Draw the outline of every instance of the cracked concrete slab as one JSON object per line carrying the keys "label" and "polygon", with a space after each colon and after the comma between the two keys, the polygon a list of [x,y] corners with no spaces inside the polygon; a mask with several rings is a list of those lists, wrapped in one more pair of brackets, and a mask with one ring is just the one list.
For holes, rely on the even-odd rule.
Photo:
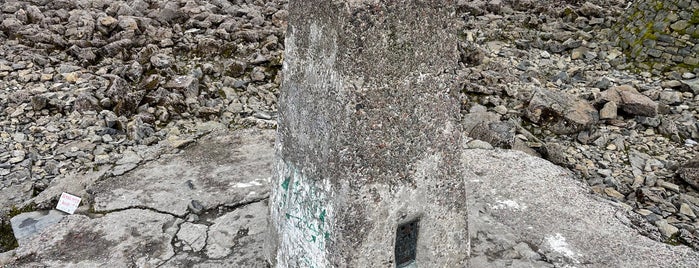
{"label": "cracked concrete slab", "polygon": [[263,198],[268,195],[268,181],[272,172],[272,161],[275,130],[247,129],[233,132],[217,132],[204,137],[178,154],[161,156],[160,159],[147,163],[121,176],[113,177],[97,183],[89,189],[94,199],[93,207],[96,212],[105,212],[135,207],[146,207],[180,216],[184,216],[188,211],[188,207],[195,202],[198,211],[210,209],[222,205],[233,205]]}
{"label": "cracked concrete slab", "polygon": [[166,263],[162,267],[250,267],[269,267],[263,255],[267,227],[268,211],[267,202],[263,201],[249,204],[223,214],[212,220],[213,224],[208,227],[208,235],[206,235],[206,246],[201,255],[191,251],[179,251],[176,256]]}
{"label": "cracked concrete slab", "polygon": [[84,215],[70,215],[65,217],[57,224],[45,229],[15,250],[12,262],[6,263],[5,267],[102,267],[106,266],[121,267],[155,267],[174,256],[174,250],[170,243],[176,231],[175,218],[170,215],[139,209],[132,209],[124,211],[111,213],[99,218],[92,219]]}
{"label": "cracked concrete slab", "polygon": [[180,227],[176,237],[180,242],[181,240],[183,250],[186,251],[198,252],[202,250],[206,246],[207,234],[208,226],[201,224],[196,224],[188,222],[184,222]]}
{"label": "cracked concrete slab", "polygon": [[[247,130],[243,132],[208,136],[185,148],[181,154],[162,157],[151,164],[145,164],[130,173],[100,185],[94,193],[104,210],[112,210],[103,216],[70,215],[28,239],[17,249],[0,255],[0,267],[94,267],[110,265],[120,267],[268,267],[263,255],[268,210],[266,201],[239,203],[251,192],[266,193],[266,178],[271,171],[273,131]],[[494,150],[464,150],[462,159],[465,169],[464,178],[469,186],[469,220],[472,246],[471,267],[695,267],[699,260],[699,254],[685,246],[674,246],[653,241],[626,224],[632,221],[623,219],[624,208],[592,195],[587,187],[574,179],[569,172],[546,161],[516,151]],[[186,212],[187,207],[195,197],[208,207],[198,215]],[[219,168],[226,165],[228,178],[208,186],[202,181],[224,174]],[[173,191],[163,197],[186,200],[170,203],[157,199],[157,192]],[[137,203],[127,203],[119,199],[119,192],[136,197]],[[119,204],[111,207],[108,202]]]}

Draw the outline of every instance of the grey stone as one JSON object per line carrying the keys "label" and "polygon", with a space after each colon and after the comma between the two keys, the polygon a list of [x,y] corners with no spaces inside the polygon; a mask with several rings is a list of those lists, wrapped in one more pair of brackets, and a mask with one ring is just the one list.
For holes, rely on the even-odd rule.
{"label": "grey stone", "polygon": [[142,267],[154,267],[163,263],[174,255],[174,251],[170,243],[176,230],[170,230],[175,220],[172,216],[147,210],[133,209],[124,211],[110,213],[102,217],[92,219],[83,215],[72,215],[64,217],[59,223],[45,229],[22,246],[15,250],[12,262],[7,267],[47,266],[52,267],[74,266],[79,267],[118,266],[125,267],[131,265]]}
{"label": "grey stone", "polygon": [[[236,204],[265,197],[268,192],[267,181],[271,174],[272,164],[270,158],[273,152],[272,147],[274,136],[273,132],[268,130],[242,130],[227,134],[217,132],[199,140],[182,153],[161,158],[136,168],[126,175],[107,179],[96,183],[90,190],[93,194],[95,211],[109,211],[134,207],[147,207],[181,216],[187,213],[191,200],[195,199],[199,201],[204,209],[209,209],[221,204]],[[187,181],[191,181],[192,188],[187,185]]]}
{"label": "grey stone", "polygon": [[610,101],[612,102],[607,102],[600,111],[600,119],[615,119],[617,116],[617,106],[616,102]]}
{"label": "grey stone", "polygon": [[477,140],[473,140],[467,143],[467,148],[472,149],[493,149],[493,147],[490,143],[475,139]]}
{"label": "grey stone", "polygon": [[189,76],[177,76],[165,84],[164,87],[169,89],[173,89],[178,91],[187,98],[196,98],[199,94],[199,81],[195,77]]}
{"label": "grey stone", "polygon": [[169,56],[165,54],[159,53],[150,57],[150,62],[154,67],[159,68],[168,68],[172,63],[173,59]]}
{"label": "grey stone", "polygon": [[614,87],[602,92],[600,98],[605,101],[610,102],[616,102],[622,111],[634,115],[639,115],[652,117],[657,115],[658,111],[658,104],[646,96],[641,94],[634,88],[628,85],[624,85],[620,86]]}
{"label": "grey stone", "polygon": [[213,224],[209,228],[207,235],[207,240],[206,255],[211,259],[221,258],[230,255],[237,247],[251,243],[257,243],[261,248],[260,238],[266,236],[267,232],[267,222],[268,218],[264,212],[268,209],[266,202],[257,202],[235,210],[216,219]]}
{"label": "grey stone", "polygon": [[656,221],[655,224],[659,229],[660,232],[666,237],[671,237],[680,231],[679,230],[678,228],[674,226],[669,224],[665,219],[661,219],[661,220]]}
{"label": "grey stone", "polygon": [[677,173],[682,180],[696,189],[699,189],[699,160],[695,159],[683,163],[677,171]]}
{"label": "grey stone", "polygon": [[468,132],[469,137],[479,140],[485,141],[493,146],[508,149],[512,148],[514,141],[515,125],[509,122],[503,122],[498,121],[494,122],[486,123],[485,122],[475,126],[472,130]]}
{"label": "grey stone", "polygon": [[16,239],[20,245],[23,245],[29,241],[31,237],[41,232],[45,229],[59,222],[66,214],[56,210],[50,210],[48,211],[38,211],[23,213],[11,218],[10,223],[11,221],[12,230]]}
{"label": "grey stone", "polygon": [[176,237],[185,244],[182,250],[189,251],[198,252],[202,250],[206,244],[207,238],[207,234],[208,226],[201,224],[196,224],[188,222],[184,222],[177,233]]}
{"label": "grey stone", "polygon": [[529,103],[528,107],[525,111],[525,116],[530,120],[536,123],[543,124],[556,134],[572,134],[588,128],[600,121],[598,111],[588,103],[569,94],[564,92],[557,92],[546,89],[537,89]]}
{"label": "grey stone", "polygon": [[682,80],[682,83],[688,86],[695,95],[698,95],[699,93],[699,78],[693,78],[695,79]]}
{"label": "grey stone", "polygon": [[[471,212],[469,220],[473,228],[470,232],[496,233],[513,237],[515,241],[521,241],[537,247],[539,252],[546,256],[549,262],[559,267],[573,266],[588,267],[602,266],[607,267],[661,266],[690,267],[699,260],[699,253],[685,246],[672,246],[652,240],[640,234],[631,227],[636,220],[625,216],[624,209],[590,194],[586,187],[571,177],[570,173],[545,161],[519,152],[495,150],[464,150],[463,161],[466,171],[465,178],[469,184]],[[556,191],[551,191],[551,185],[556,185]],[[580,220],[580,215],[585,215],[585,220]],[[654,254],[647,254],[650,250]]]}
{"label": "grey stone", "polygon": [[662,91],[659,96],[661,101],[662,101],[668,104],[673,105],[682,103],[682,95],[680,92],[674,91]]}
{"label": "grey stone", "polygon": [[[278,156],[270,200],[271,222],[269,260],[277,267],[339,266],[372,267],[395,265],[396,236],[399,226],[420,220],[415,261],[424,267],[463,266],[467,264],[469,247],[464,182],[459,180],[458,151],[461,146],[459,87],[455,80],[458,54],[455,28],[442,26],[456,23],[454,6],[439,2],[371,2],[372,9],[365,9],[367,2],[350,0],[332,2],[315,0],[289,2],[289,30],[285,38],[284,73],[279,99]],[[372,21],[373,26],[367,27],[361,21]],[[397,244],[411,247],[411,241]],[[391,10],[387,13],[378,13],[373,10]]]}

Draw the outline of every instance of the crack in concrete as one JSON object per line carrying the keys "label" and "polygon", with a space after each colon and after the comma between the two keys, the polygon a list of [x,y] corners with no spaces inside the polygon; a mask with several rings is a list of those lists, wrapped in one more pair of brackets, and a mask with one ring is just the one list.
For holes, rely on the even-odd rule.
{"label": "crack in concrete", "polygon": [[145,206],[128,206],[130,207],[114,209],[111,210],[97,211],[96,210],[92,213],[97,214],[101,214],[105,215],[111,213],[124,211],[134,209],[138,209],[147,210],[158,213],[163,214],[169,215],[179,219],[183,219],[184,220],[189,213],[185,213],[184,215],[178,215],[174,213],[163,211],[153,208]]}
{"label": "crack in concrete", "polygon": [[[201,215],[208,213],[215,212],[216,216],[209,218],[200,218],[195,221],[189,221],[185,220],[188,215],[192,214],[191,212],[187,213],[182,217],[175,217],[182,220],[182,221],[177,224],[177,229],[170,242],[173,249],[174,255],[155,267],[162,267],[176,257],[183,253],[189,256],[195,256],[203,260],[222,260],[230,257],[234,252],[232,252],[223,257],[217,258],[211,258],[206,255],[206,252],[210,244],[209,232],[211,227],[214,223],[209,221],[248,205],[264,201],[270,198],[267,195],[266,197],[258,198],[242,202],[232,205],[221,204],[206,210],[202,211]],[[198,251],[186,251],[182,249],[185,242],[178,239],[177,235],[181,229],[183,224],[187,222],[204,225],[206,226],[204,246]],[[179,242],[183,244],[179,246],[176,245]],[[127,210],[125,209],[120,209],[119,211]],[[109,212],[114,212],[118,210],[113,210]],[[174,215],[169,213],[164,212],[167,214]]]}

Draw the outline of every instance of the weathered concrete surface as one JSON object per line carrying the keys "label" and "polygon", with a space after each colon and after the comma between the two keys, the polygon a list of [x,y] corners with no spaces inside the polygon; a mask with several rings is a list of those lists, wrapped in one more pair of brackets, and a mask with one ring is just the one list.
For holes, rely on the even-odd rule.
{"label": "weathered concrete surface", "polygon": [[46,229],[14,251],[14,262],[6,263],[4,267],[101,267],[107,266],[116,267],[154,267],[175,255],[170,242],[176,230],[176,218],[168,215],[147,210],[134,209],[126,211],[111,213],[101,218],[93,219],[83,215],[74,215],[66,216],[61,222]]}
{"label": "weathered concrete surface", "polygon": [[268,207],[267,202],[263,201],[250,204],[224,214],[210,222],[214,224],[206,226],[206,233],[202,237],[206,242],[202,252],[205,254],[200,254],[195,250],[183,250],[161,267],[242,267],[258,268],[269,267],[263,255],[264,240],[266,236],[267,227],[266,222],[268,218]]}
{"label": "weathered concrete surface", "polygon": [[457,55],[454,1],[298,1],[289,2],[289,24],[285,40],[284,80],[280,91],[276,173],[272,183],[271,206],[270,261],[278,267],[380,267],[395,266],[396,233],[399,225],[419,218],[416,263],[422,267],[447,267],[464,266],[468,255],[467,215],[464,184],[460,177],[459,153],[460,129],[459,89],[455,77]]}
{"label": "weathered concrete surface", "polygon": [[[685,246],[672,246],[651,240],[625,224],[631,222],[626,216],[623,208],[592,195],[588,189],[571,177],[569,172],[542,159],[529,156],[521,152],[494,150],[465,150],[462,156],[469,188],[472,212],[469,217],[474,254],[471,267],[500,267],[513,265],[522,259],[503,262],[502,252],[521,243],[535,249],[546,262],[538,261],[536,256],[523,267],[575,267],[695,267],[699,261],[699,253]],[[500,245],[488,249],[484,245],[489,243]],[[494,253],[487,258],[477,257]]]}
{"label": "weathered concrete surface", "polygon": [[92,193],[94,202],[93,207],[96,212],[104,212],[137,207],[144,207],[184,217],[188,210],[196,212],[213,208],[220,205],[230,206],[266,197],[269,191],[266,185],[272,170],[272,166],[269,156],[273,153],[274,134],[272,130],[249,129],[235,132],[230,134],[218,133],[211,134],[180,154],[162,157],[137,168],[122,176],[113,177],[97,183],[88,190]]}
{"label": "weathered concrete surface", "polygon": [[[699,254],[684,246],[671,246],[648,239],[626,225],[624,209],[598,198],[561,168],[539,158],[532,157],[521,152],[496,150],[464,150],[461,161],[465,168],[464,179],[469,187],[469,227],[472,243],[471,267],[695,267],[699,260]],[[44,229],[14,250],[0,255],[0,267],[97,267],[101,266],[128,267],[267,267],[262,248],[267,236],[262,232],[268,213],[266,200],[241,206],[207,211],[194,218],[191,214],[184,218],[142,209],[130,209],[107,213],[101,217],[90,218],[84,215],[70,215],[51,227]],[[270,150],[262,150],[258,156],[270,163],[274,157]],[[198,148],[195,143],[180,154],[183,158],[188,156],[187,151]],[[247,160],[238,164],[246,165]],[[206,242],[202,247],[201,238]]]}
{"label": "weathered concrete surface", "polygon": [[[99,182],[81,194],[86,202],[94,201],[97,213],[92,213],[84,207],[47,228],[37,228],[37,234],[22,240],[19,248],[0,255],[0,267],[100,267],[110,265],[117,267],[268,267],[262,253],[268,216],[268,205],[265,201],[272,169],[274,130],[249,129],[232,132],[215,132],[197,140],[177,154],[163,155],[159,159],[139,166],[134,171]],[[61,190],[68,185],[77,189],[84,187],[83,182],[93,180],[89,179],[73,179],[74,183],[62,183],[51,185]],[[128,194],[123,197],[133,197],[137,201],[129,203],[114,195],[119,192]],[[197,200],[197,206],[193,208],[191,200]],[[27,217],[19,217],[19,226]],[[184,183],[187,188],[178,187]]]}

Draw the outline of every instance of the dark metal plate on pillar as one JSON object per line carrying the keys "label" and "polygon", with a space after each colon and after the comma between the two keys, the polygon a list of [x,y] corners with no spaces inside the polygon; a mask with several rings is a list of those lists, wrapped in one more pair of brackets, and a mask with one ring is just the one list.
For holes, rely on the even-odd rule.
{"label": "dark metal plate on pillar", "polygon": [[411,264],[415,261],[416,257],[416,249],[419,230],[419,221],[418,219],[399,225],[396,231],[395,251],[396,267],[400,268],[405,267]]}

